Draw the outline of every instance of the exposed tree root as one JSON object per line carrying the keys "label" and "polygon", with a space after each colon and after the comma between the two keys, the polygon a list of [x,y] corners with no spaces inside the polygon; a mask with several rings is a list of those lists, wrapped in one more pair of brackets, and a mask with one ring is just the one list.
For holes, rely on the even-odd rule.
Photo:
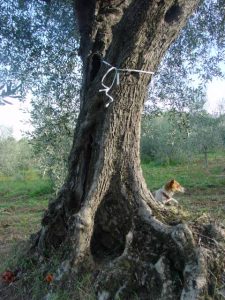
{"label": "exposed tree root", "polygon": [[[115,299],[213,299],[218,300],[224,297],[223,287],[225,278],[224,270],[225,256],[224,246],[225,240],[225,229],[215,224],[204,225],[197,223],[188,225],[181,223],[170,226],[166,219],[168,212],[160,205],[158,209],[164,216],[164,223],[156,217],[157,204],[153,204],[153,209],[149,205],[154,200],[144,187],[131,198],[130,190],[136,189],[137,185],[133,183],[132,188],[118,185],[110,190],[97,205],[88,207],[95,207],[92,211],[84,207],[70,219],[68,236],[61,244],[57,251],[59,264],[54,274],[54,279],[48,291],[48,296],[52,294],[56,288],[68,289],[73,300],[73,285],[87,272],[94,273],[93,284],[98,300]],[[37,268],[43,268],[43,275],[49,266],[41,251],[36,257],[33,252],[31,256]],[[9,295],[13,290],[9,288]],[[148,201],[143,200],[148,196]],[[51,261],[51,256],[46,260]],[[129,195],[129,202],[126,196]],[[23,270],[25,275],[27,270]]]}
{"label": "exposed tree root", "polygon": [[142,207],[139,208],[138,212],[133,218],[133,226],[127,235],[123,254],[108,264],[106,268],[99,274],[96,284],[99,299],[135,299],[135,295],[142,299],[199,299],[206,289],[207,280],[206,263],[200,249],[197,249],[191,232],[186,225],[182,224],[171,226],[166,225],[157,220],[153,215],[149,207],[142,201]]}
{"label": "exposed tree root", "polygon": [[146,212],[143,218],[139,216],[135,218],[135,224],[132,232],[128,232],[126,246],[122,255],[106,265],[98,276],[95,286],[97,291],[98,299],[203,299],[222,299],[221,292],[222,282],[221,277],[224,271],[220,264],[224,265],[224,250],[220,249],[207,249],[204,244],[198,245],[187,225],[181,224],[171,227],[161,224],[151,216],[146,219]]}
{"label": "exposed tree root", "polygon": [[[206,226],[191,223],[190,228],[179,220],[172,226],[169,221],[170,217],[167,209],[161,205],[156,203],[147,188],[137,167],[118,173],[127,174],[122,180],[120,176],[104,183],[107,193],[100,188],[101,180],[96,184],[94,189],[78,212],[70,216],[65,224],[66,231],[59,230],[56,241],[61,232],[65,235],[58,247],[61,257],[58,261],[62,262],[55,273],[52,287],[66,284],[66,282],[73,281],[85,272],[98,272],[93,281],[98,300],[117,299],[206,299],[221,299],[223,270],[220,265],[224,263],[224,250],[221,245],[225,240],[224,230],[217,226]],[[47,227],[52,226],[50,222],[42,231],[35,243],[35,250],[49,248],[48,236],[45,231],[54,232]],[[57,243],[53,243],[55,252]],[[59,214],[62,210],[59,204]],[[42,241],[47,241],[46,246]],[[43,255],[42,250],[38,255]]]}

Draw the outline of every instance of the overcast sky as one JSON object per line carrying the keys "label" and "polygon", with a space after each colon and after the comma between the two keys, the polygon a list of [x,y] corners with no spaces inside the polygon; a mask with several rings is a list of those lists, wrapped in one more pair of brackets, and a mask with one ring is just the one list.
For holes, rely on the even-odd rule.
{"label": "overcast sky", "polygon": [[[29,109],[30,105],[29,104],[29,98],[23,103],[18,102],[14,99],[10,101],[13,102],[13,105],[0,106],[0,125],[2,125],[13,128],[13,135],[16,139],[20,139],[23,135],[23,132],[32,128],[29,122],[29,113],[25,113],[22,111]],[[207,96],[208,100],[205,108],[210,112],[214,112],[218,111],[218,106],[221,102],[223,98],[224,102],[225,107],[225,80],[214,79],[208,86]]]}
{"label": "overcast sky", "polygon": [[208,100],[205,106],[206,109],[210,112],[214,112],[218,111],[218,107],[221,103],[222,99],[223,101],[223,105],[225,108],[225,80],[219,79],[215,79],[208,85],[207,96]]}
{"label": "overcast sky", "polygon": [[29,113],[25,113],[24,111],[28,109],[30,107],[28,98],[24,103],[19,102],[19,101],[14,99],[12,100],[9,99],[10,102],[14,104],[8,105],[0,106],[0,126],[2,125],[13,128],[13,135],[16,139],[20,139],[23,135],[23,132],[28,130],[31,128],[31,124],[29,122]]}

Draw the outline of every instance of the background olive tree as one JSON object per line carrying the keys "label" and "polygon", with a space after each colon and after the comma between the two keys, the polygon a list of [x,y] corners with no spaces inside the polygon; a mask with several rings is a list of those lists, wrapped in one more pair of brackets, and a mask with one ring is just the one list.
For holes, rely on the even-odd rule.
{"label": "background olive tree", "polygon": [[216,115],[209,114],[203,109],[196,112],[188,113],[184,113],[182,117],[186,119],[187,124],[178,126],[178,121],[174,118],[181,119],[179,112],[168,112],[164,113],[159,116],[152,116],[146,115],[143,117],[142,124],[141,152],[143,161],[154,161],[161,164],[169,164],[187,162],[191,163],[192,161],[201,159],[207,168],[208,164],[208,154],[213,152],[224,151],[225,149],[224,139],[225,123],[224,124],[225,114]]}
{"label": "background olive tree", "polygon": [[13,138],[12,131],[9,127],[0,126],[0,175],[5,176],[14,176],[15,178],[22,179],[24,178],[24,172],[30,169],[34,168],[35,160],[33,150],[27,139],[21,139],[18,141]]}

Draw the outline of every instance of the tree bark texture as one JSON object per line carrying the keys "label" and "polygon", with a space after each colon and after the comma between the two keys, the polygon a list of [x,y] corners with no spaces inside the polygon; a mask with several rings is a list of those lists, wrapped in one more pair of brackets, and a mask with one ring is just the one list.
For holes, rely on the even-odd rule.
{"label": "tree bark texture", "polygon": [[[74,137],[74,142],[70,155],[68,176],[56,199],[50,203],[42,222],[42,228],[36,238],[34,247],[38,252],[46,255],[53,249],[64,248],[63,262],[60,270],[79,270],[79,266],[84,262],[89,262],[91,266],[99,265],[103,266],[96,280],[95,288],[99,299],[135,299],[135,294],[141,299],[199,299],[207,294],[207,278],[206,261],[202,252],[197,246],[189,228],[183,224],[172,226],[164,223],[165,208],[156,203],[144,181],[140,165],[139,145],[141,116],[147,88],[151,75],[126,72],[120,73],[120,84],[110,89],[114,101],[105,107],[109,100],[105,93],[100,92],[102,78],[109,67],[102,63],[102,59],[119,68],[124,68],[156,71],[165,52],[184,26],[187,19],[198,3],[198,0],[106,0],[78,0],[73,3],[80,33],[80,53],[83,63],[83,82],[81,94],[81,109]],[[107,78],[109,86],[114,75],[112,71]]]}

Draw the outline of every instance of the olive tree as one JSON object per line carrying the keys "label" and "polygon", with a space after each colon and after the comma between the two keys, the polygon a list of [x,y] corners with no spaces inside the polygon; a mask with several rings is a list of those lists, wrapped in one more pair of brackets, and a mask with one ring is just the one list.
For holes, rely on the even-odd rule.
{"label": "olive tree", "polygon": [[[144,181],[140,165],[140,126],[144,103],[148,87],[152,77],[148,72],[156,72],[167,50],[185,25],[188,18],[199,4],[198,0],[185,1],[181,0],[122,0],[78,0],[72,2],[78,26],[80,38],[79,54],[82,61],[82,81],[80,99],[80,112],[77,120],[72,147],[69,158],[68,174],[63,185],[55,199],[51,201],[42,221],[42,229],[34,236],[32,247],[34,257],[39,257],[41,262],[44,255],[52,260],[52,254],[61,253],[59,268],[55,275],[55,284],[65,283],[65,276],[71,280],[76,280],[84,269],[100,270],[95,280],[95,288],[99,299],[132,299],[136,295],[142,299],[199,299],[208,295],[209,275],[207,271],[207,261],[204,250],[196,241],[191,230],[184,223],[170,224],[167,209],[156,202]],[[39,58],[41,51],[32,53],[34,65]],[[45,39],[40,39],[45,50]],[[118,85],[112,85],[117,77]],[[169,81],[172,91],[174,95],[174,88]]]}
{"label": "olive tree", "polygon": [[222,132],[224,127],[222,126],[221,117],[213,116],[204,111],[202,113],[197,115],[193,115],[191,118],[192,125],[192,129],[189,138],[189,142],[190,148],[194,148],[195,152],[197,152],[204,155],[204,161],[205,167],[208,167],[208,153],[213,151],[217,149],[222,149],[223,145]]}
{"label": "olive tree", "polygon": [[[80,33],[80,54],[83,64],[83,78],[81,94],[81,108],[74,136],[74,142],[70,154],[68,176],[56,199],[49,206],[42,221],[42,229],[37,235],[33,247],[41,254],[47,253],[52,249],[64,249],[63,261],[58,273],[62,274],[71,270],[79,270],[82,265],[90,266],[100,262],[111,261],[99,275],[96,281],[96,288],[99,299],[108,299],[116,297],[130,298],[134,292],[144,299],[148,296],[142,296],[141,287],[145,286],[144,293],[153,299],[166,299],[170,298],[195,299],[207,293],[207,280],[206,263],[202,251],[196,246],[192,233],[185,224],[170,226],[162,221],[163,208],[157,204],[146,186],[141,172],[139,146],[141,117],[147,88],[151,78],[149,74],[126,72],[120,73],[120,84],[109,91],[113,98],[112,103],[106,93],[100,92],[102,79],[110,67],[103,60],[120,69],[131,69],[154,72],[158,67],[165,52],[177,36],[199,1],[155,1],[139,0],[137,1],[75,1],[74,5]],[[106,79],[106,87],[111,85],[116,69],[113,69]]]}

